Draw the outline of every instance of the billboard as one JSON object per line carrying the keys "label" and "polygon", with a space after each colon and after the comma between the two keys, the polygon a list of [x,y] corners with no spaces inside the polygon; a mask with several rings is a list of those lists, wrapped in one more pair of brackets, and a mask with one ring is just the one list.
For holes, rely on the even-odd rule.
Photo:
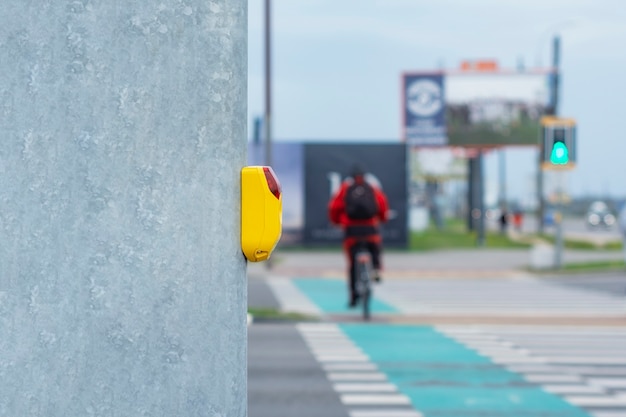
{"label": "billboard", "polygon": [[404,103],[404,136],[407,142],[420,146],[434,146],[447,144],[445,120],[445,105],[444,78],[442,73],[424,73],[420,74],[409,74],[405,76],[403,81]]}
{"label": "billboard", "polygon": [[[550,104],[550,88],[553,71],[549,70],[515,71],[495,71],[447,71],[442,74],[445,138],[441,144],[447,146],[472,147],[477,146],[538,145],[542,117],[546,114]],[[403,113],[404,141],[415,146],[426,146],[431,145],[412,134],[411,125],[415,123],[407,115],[416,100],[412,98],[410,87],[421,79],[428,80],[432,78],[432,73],[404,73],[403,96]]]}
{"label": "billboard", "polygon": [[337,191],[342,181],[349,176],[352,166],[357,162],[367,169],[369,179],[379,184],[387,196],[390,209],[390,220],[381,229],[385,246],[406,247],[408,243],[407,217],[407,145],[398,143],[390,144],[354,143],[356,144],[306,144],[304,153],[305,173],[305,214],[304,243],[318,245],[339,244],[342,239],[342,230],[331,224],[328,219],[328,204],[333,193]]}
{"label": "billboard", "polygon": [[[332,193],[337,190],[342,180],[346,178],[354,163],[359,162],[368,170],[369,174],[384,190],[388,198],[391,211],[390,220],[382,228],[383,239],[386,246],[404,247],[408,244],[407,217],[407,150],[405,144],[395,143],[358,143],[340,144],[288,142],[273,142],[272,147],[273,163],[272,167],[281,183],[283,200],[283,232],[279,245],[339,245],[342,239],[342,230],[330,224],[328,217],[328,205]],[[263,165],[265,157],[264,145],[249,143],[248,148],[248,165]]]}

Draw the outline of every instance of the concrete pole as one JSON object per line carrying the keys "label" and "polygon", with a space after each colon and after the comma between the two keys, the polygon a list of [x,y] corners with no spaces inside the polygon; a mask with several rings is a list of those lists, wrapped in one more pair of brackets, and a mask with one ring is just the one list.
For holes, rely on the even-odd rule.
{"label": "concrete pole", "polygon": [[0,415],[37,417],[138,416],[246,416],[246,265],[240,249],[240,170],[246,160],[247,1],[243,0],[127,0],[123,2],[62,0],[37,2],[5,0],[0,18],[0,233]]}
{"label": "concrete pole", "polygon": [[485,237],[485,226],[486,228],[485,219],[484,194],[483,153],[483,150],[479,148],[475,161],[476,166],[475,167],[476,170],[474,179],[475,183],[474,187],[476,192],[476,208],[478,216],[477,219],[477,245],[481,247],[485,245],[486,238]]}
{"label": "concrete pole", "polygon": [[[550,90],[551,95],[549,108],[546,114],[555,116],[558,115],[560,86],[560,58],[561,52],[559,35],[553,38],[552,53],[552,69],[554,73],[551,81]],[[542,168],[543,158],[545,151],[542,139],[539,143],[537,182],[538,214],[538,234],[544,234],[544,220],[546,210],[544,196],[544,173]]]}

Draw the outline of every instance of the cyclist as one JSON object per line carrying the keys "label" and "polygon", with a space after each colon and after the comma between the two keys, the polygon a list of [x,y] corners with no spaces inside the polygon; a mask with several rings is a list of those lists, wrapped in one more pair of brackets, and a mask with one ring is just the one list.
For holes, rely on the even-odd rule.
{"label": "cyclist", "polygon": [[[380,282],[382,239],[379,227],[380,223],[387,221],[388,204],[387,197],[381,189],[366,180],[365,170],[359,165],[355,165],[351,172],[351,176],[344,181],[337,192],[332,196],[328,206],[329,217],[332,224],[341,226],[344,231],[343,248],[348,260],[349,269],[348,284],[350,294],[349,306],[354,307],[359,299],[356,289],[356,275],[354,258],[357,248],[357,243],[364,241],[372,256],[372,262],[374,270],[374,281]],[[361,197],[356,199],[355,195]]]}

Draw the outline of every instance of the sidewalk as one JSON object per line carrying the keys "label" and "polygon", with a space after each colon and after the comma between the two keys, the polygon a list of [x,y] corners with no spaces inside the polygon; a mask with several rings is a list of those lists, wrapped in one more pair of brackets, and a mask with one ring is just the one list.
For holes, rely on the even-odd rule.
{"label": "sidewalk", "polygon": [[[576,297],[563,300],[556,297],[554,303],[544,306],[534,298],[528,298],[529,287],[538,289],[543,299],[551,295],[545,289],[568,293],[567,287],[543,287],[540,280],[532,279],[533,273],[527,269],[530,258],[530,249],[476,249],[423,252],[406,252],[390,251],[384,254],[383,286],[379,291],[380,300],[401,309],[401,314],[375,313],[371,321],[383,323],[462,324],[474,323],[493,324],[626,326],[626,315],[588,314],[589,307],[584,304],[572,314],[573,300],[581,301]],[[361,322],[360,315],[323,309],[294,286],[295,279],[318,278],[332,278],[328,280],[309,280],[307,282],[345,280],[345,261],[341,252],[307,251],[275,251],[271,268],[265,262],[248,264],[248,305],[257,308],[268,308],[317,316],[330,321]],[[568,251],[563,252],[564,263],[621,259],[622,253],[618,251]],[[523,303],[518,311],[511,312],[507,305],[498,307],[510,295],[513,300],[510,306],[520,302],[516,297],[517,293],[522,300],[527,299],[533,314],[528,314],[529,306]],[[439,296],[430,303],[419,298],[433,291]],[[421,304],[426,306],[424,311],[414,311],[408,307]],[[487,297],[484,306],[473,301],[477,297]],[[442,284],[449,290],[443,297],[440,291]],[[455,297],[455,293],[468,295],[469,299]],[[514,293],[502,292],[503,285]],[[482,312],[483,307],[497,312]],[[589,295],[591,301],[595,301],[596,295]],[[406,290],[411,303],[403,295]],[[311,291],[317,291],[325,287],[316,287]],[[547,313],[539,314],[543,307]],[[497,298],[489,299],[491,293]]]}
{"label": "sidewalk", "polygon": [[[388,250],[383,253],[383,279],[396,279],[443,278],[447,277],[462,278],[510,277],[530,274],[531,249],[495,249],[478,248],[466,250],[454,250],[419,252],[409,252]],[[336,251],[303,250],[299,251],[285,250],[278,250],[272,255],[271,267],[265,262],[248,264],[248,274],[252,276],[309,277],[334,277],[341,278],[345,276],[346,261],[339,247]],[[564,250],[562,261],[566,263],[613,260],[621,260],[623,255],[621,251],[592,251]]]}

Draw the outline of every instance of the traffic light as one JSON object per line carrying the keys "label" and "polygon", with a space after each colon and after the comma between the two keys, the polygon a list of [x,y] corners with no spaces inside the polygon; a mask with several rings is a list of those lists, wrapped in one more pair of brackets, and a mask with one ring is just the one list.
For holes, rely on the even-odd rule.
{"label": "traffic light", "polygon": [[552,169],[573,168],[576,161],[576,122],[572,119],[564,119],[551,116],[547,116],[541,119],[542,126],[543,152],[543,169]]}
{"label": "traffic light", "polygon": [[569,163],[569,151],[567,146],[565,143],[565,129],[560,127],[554,129],[553,134],[553,138],[552,151],[550,157],[550,163],[557,165],[564,165]]}

